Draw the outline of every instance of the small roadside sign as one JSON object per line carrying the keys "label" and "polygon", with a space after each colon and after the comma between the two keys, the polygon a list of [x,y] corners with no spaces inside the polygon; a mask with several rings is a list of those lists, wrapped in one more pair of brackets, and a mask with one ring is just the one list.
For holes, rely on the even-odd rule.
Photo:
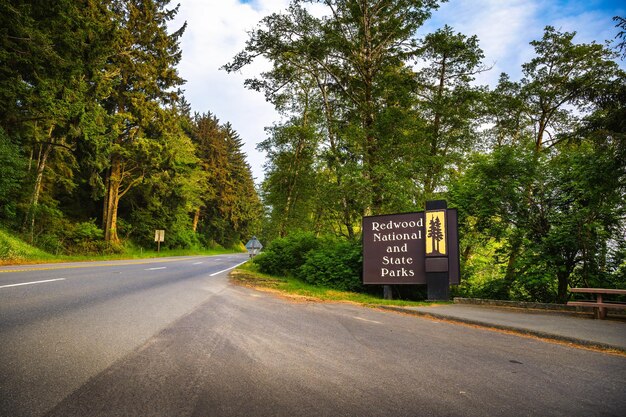
{"label": "small roadside sign", "polygon": [[163,242],[164,242],[164,236],[165,230],[155,230],[155,236],[154,241],[157,242],[157,251],[160,252],[160,243]]}
{"label": "small roadside sign", "polygon": [[245,246],[249,253],[250,257],[256,256],[263,247],[263,246],[260,241],[255,237],[257,236],[253,236],[246,244]]}
{"label": "small roadside sign", "polygon": [[164,242],[164,230],[155,230],[155,237],[154,241],[157,242]]}

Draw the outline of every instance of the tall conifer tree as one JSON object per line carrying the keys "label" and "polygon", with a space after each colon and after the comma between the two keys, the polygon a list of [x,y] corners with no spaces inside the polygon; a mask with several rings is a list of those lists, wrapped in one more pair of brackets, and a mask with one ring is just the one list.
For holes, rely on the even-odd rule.
{"label": "tall conifer tree", "polygon": [[114,87],[105,105],[112,118],[110,138],[110,166],[105,176],[106,191],[103,209],[103,224],[105,231],[105,241],[118,242],[117,223],[119,201],[125,194],[142,180],[150,154],[151,142],[163,127],[159,126],[164,116],[163,107],[176,104],[180,92],[178,88],[184,82],[175,69],[181,57],[179,41],[185,29],[185,25],[172,34],[168,34],[167,23],[175,17],[179,7],[168,8],[169,0],[113,0],[110,5],[117,25],[116,40],[117,49],[108,64],[115,72]]}

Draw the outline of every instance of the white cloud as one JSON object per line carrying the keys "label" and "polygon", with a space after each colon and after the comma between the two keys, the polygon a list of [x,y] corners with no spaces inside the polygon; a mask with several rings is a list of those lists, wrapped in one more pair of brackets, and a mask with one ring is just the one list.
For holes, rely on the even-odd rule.
{"label": "white cloud", "polygon": [[272,124],[278,117],[271,104],[266,103],[262,94],[246,89],[243,84],[245,79],[261,71],[263,67],[262,63],[246,68],[243,73],[229,74],[219,68],[233,59],[235,54],[242,50],[248,37],[247,32],[253,29],[260,20],[268,14],[285,8],[288,0],[261,0],[248,4],[243,4],[236,0],[182,0],[178,15],[171,27],[179,27],[185,20],[188,25],[181,42],[183,56],[179,67],[180,75],[187,80],[185,87],[185,96],[192,106],[193,111],[204,113],[209,111],[216,115],[222,123],[230,122],[244,141],[244,151],[247,155],[255,177],[260,180],[263,175],[262,167],[265,156],[256,150],[256,144],[265,139],[264,127]]}
{"label": "white cloud", "polygon": [[500,72],[506,72],[515,80],[521,77],[521,65],[532,58],[534,51],[529,42],[542,38],[545,26],[550,25],[561,31],[576,31],[577,35],[574,41],[578,43],[589,43],[593,41],[600,43],[613,38],[617,32],[611,19],[616,15],[624,15],[626,9],[617,2],[609,0],[507,0],[452,0],[444,4],[435,15],[432,23],[441,25],[447,23],[466,35],[477,35],[485,55],[485,64],[496,63],[492,71],[479,77],[476,81],[492,85],[496,82]]}
{"label": "white cloud", "polygon": [[533,18],[538,6],[531,1],[525,0],[511,0],[507,1],[493,0],[452,0],[441,6],[440,10],[436,11],[432,20],[426,23],[425,28],[430,31],[447,24],[455,30],[468,36],[476,35],[485,55],[484,63],[488,66],[494,66],[491,70],[482,74],[477,77],[477,83],[492,85],[496,83],[501,72],[506,72],[513,76],[510,71],[516,64],[524,62],[529,54],[528,40],[531,36],[531,29],[534,25]]}

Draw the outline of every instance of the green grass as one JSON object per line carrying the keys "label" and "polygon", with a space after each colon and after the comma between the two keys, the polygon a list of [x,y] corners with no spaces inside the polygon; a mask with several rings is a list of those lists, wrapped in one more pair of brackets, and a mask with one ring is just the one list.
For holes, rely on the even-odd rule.
{"label": "green grass", "polygon": [[162,249],[159,253],[155,250],[143,250],[142,248],[132,247],[124,248],[123,252],[112,254],[91,254],[71,256],[55,255],[43,251],[28,244],[4,230],[0,229],[0,265],[17,264],[44,263],[62,262],[83,261],[93,261],[152,258],[176,256],[207,256],[228,253],[239,253],[244,250],[225,249],[221,248],[211,249],[180,249],[170,250]]}
{"label": "green grass", "polygon": [[[434,304],[430,302],[423,302],[403,300],[388,300],[373,295],[346,291],[341,291],[325,287],[311,285],[291,277],[278,277],[260,273],[257,268],[251,261],[235,269],[231,274],[231,282],[241,285],[261,289],[268,289],[284,295],[299,298],[311,299],[319,301],[340,302],[348,302],[355,303],[367,306],[390,305],[397,306],[421,306]],[[435,304],[448,304],[445,302],[438,302]]]}
{"label": "green grass", "polygon": [[0,228],[0,264],[24,263],[31,259],[38,259],[42,262],[48,262],[54,260],[56,257],[32,246],[17,238]]}

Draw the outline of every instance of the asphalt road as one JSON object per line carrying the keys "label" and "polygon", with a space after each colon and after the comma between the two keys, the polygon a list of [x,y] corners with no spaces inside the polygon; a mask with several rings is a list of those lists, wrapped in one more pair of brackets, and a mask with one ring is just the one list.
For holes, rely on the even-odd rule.
{"label": "asphalt road", "polygon": [[[209,276],[219,268],[203,257],[153,265],[99,266],[84,277],[78,268],[40,277],[37,271],[10,276],[0,272],[0,341],[2,360],[0,367],[0,416],[303,416],[624,416],[626,405],[626,357],[578,349],[504,333],[349,305],[296,302],[249,289],[227,285],[226,273]],[[67,279],[19,287],[4,287],[28,275],[35,280]],[[241,258],[229,258],[220,267],[237,263]],[[140,279],[141,271],[164,266],[168,269],[153,269]]]}
{"label": "asphalt road", "polygon": [[247,254],[206,257],[163,258],[151,260],[39,265],[0,268],[0,417],[40,416],[87,381],[144,343],[168,325],[196,308],[226,287],[226,272],[211,275],[247,260]]}

